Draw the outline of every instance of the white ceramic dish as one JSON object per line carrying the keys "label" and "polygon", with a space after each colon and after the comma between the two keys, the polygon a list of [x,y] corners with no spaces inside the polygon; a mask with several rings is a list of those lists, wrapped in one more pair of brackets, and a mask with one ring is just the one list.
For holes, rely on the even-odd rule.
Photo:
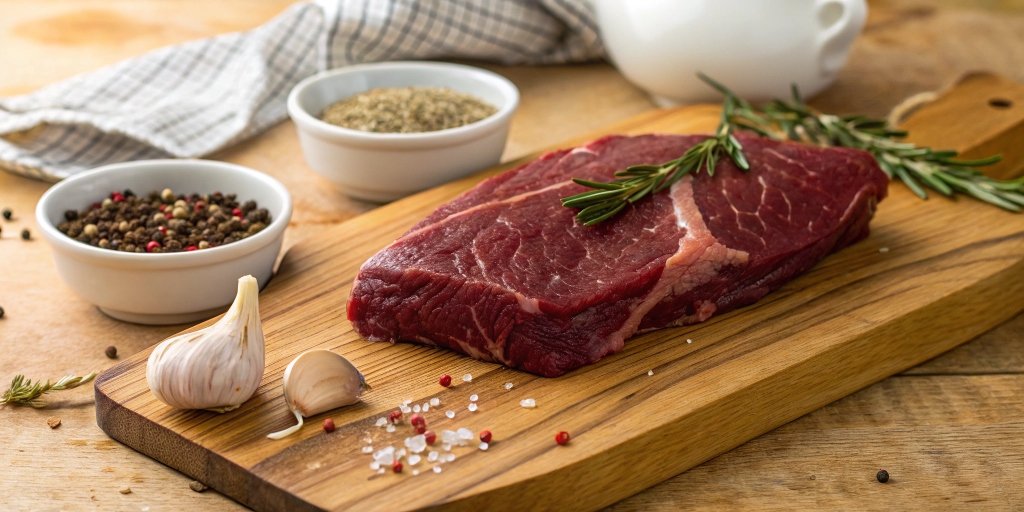
{"label": "white ceramic dish", "polygon": [[696,77],[698,70],[731,88],[740,96],[752,101],[789,97],[791,84],[796,83],[805,97],[815,94],[833,82],[844,63],[852,43],[864,25],[867,9],[866,0],[687,0],[594,0],[602,40],[619,70],[632,82],[651,93],[655,102],[662,106],[701,101],[720,101],[720,95]]}
{"label": "white ceramic dish", "polygon": [[[306,161],[313,170],[339,185],[344,193],[357,198],[375,201],[389,201],[463,176],[499,163],[506,141],[511,118],[517,108],[519,96],[516,87],[504,77],[483,69],[447,63],[421,62],[389,62],[352,66],[320,73],[301,82],[290,92],[287,109],[296,125],[300,142]],[[499,109],[486,119],[461,127],[425,133],[375,133],[348,129],[320,121],[319,116],[327,106],[345,98],[374,88],[407,86],[444,87],[474,95]]]}
{"label": "white ceramic dish", "polygon": [[[222,312],[235,296],[238,277],[252,274],[262,287],[270,279],[292,211],[292,200],[286,188],[277,180],[249,168],[221,162],[198,160],[150,160],[109,165],[79,174],[57,183],[42,196],[36,207],[36,220],[43,236],[52,246],[58,273],[75,292],[111,317],[135,323],[162,325],[198,321]],[[256,235],[223,246],[191,252],[167,253],[127,253],[93,247],[66,236],[55,228],[67,209],[79,210],[117,190],[129,188],[139,193],[161,190],[167,186],[177,193],[235,193],[241,201],[254,200],[271,213],[271,223]]]}

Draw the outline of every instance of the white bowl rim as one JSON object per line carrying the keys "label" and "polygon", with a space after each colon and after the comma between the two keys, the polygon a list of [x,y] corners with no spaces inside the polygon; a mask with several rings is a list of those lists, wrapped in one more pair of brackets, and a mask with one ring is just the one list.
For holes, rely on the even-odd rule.
{"label": "white bowl rim", "polygon": [[[291,196],[286,187],[273,177],[246,166],[220,161],[200,159],[155,159],[123,162],[103,166],[76,174],[53,185],[39,199],[35,212],[36,221],[45,237],[55,248],[76,257],[107,265],[120,264],[135,268],[141,267],[154,268],[177,268],[207,265],[235,259],[273,242],[281,235],[289,223],[293,206]],[[167,165],[181,167],[212,167],[237,172],[249,179],[261,181],[282,199],[281,213],[274,216],[266,228],[254,235],[232,243],[196,251],[168,253],[132,253],[94,247],[71,238],[57,229],[45,214],[46,207],[61,190],[89,180],[99,175],[128,168],[162,167]]]}
{"label": "white bowl rim", "polygon": [[[462,138],[499,129],[508,117],[517,109],[519,101],[519,92],[515,85],[502,75],[483,68],[446,62],[420,61],[387,61],[381,62],[352,65],[320,72],[303,80],[292,88],[287,100],[287,109],[293,120],[320,135],[331,137],[342,137],[355,141],[367,143],[428,142],[440,142],[445,139]],[[370,132],[342,127],[325,122],[299,105],[298,96],[315,83],[340,75],[355,75],[371,70],[397,70],[410,69],[425,70],[444,69],[476,76],[495,85],[508,100],[496,112],[481,120],[457,127],[427,132],[399,133]]]}

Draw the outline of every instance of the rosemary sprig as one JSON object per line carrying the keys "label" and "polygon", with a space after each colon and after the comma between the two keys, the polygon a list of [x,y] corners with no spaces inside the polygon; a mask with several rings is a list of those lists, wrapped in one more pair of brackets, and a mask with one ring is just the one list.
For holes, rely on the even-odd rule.
{"label": "rosemary sprig", "polygon": [[741,170],[749,170],[749,165],[742,151],[742,145],[732,134],[733,127],[730,121],[735,105],[734,96],[726,98],[723,107],[721,121],[714,135],[691,147],[679,158],[658,164],[634,165],[616,173],[617,179],[610,182],[599,182],[576,178],[572,181],[595,190],[562,198],[562,206],[581,209],[576,215],[584,225],[594,225],[613,217],[629,205],[668,188],[687,174],[696,173],[703,167],[710,177],[714,175],[716,164],[723,155],[727,155]]}
{"label": "rosemary sprig", "polygon": [[998,155],[972,160],[958,159],[958,152],[951,150],[935,150],[899,140],[907,135],[906,131],[891,128],[886,121],[857,115],[839,116],[822,113],[808,106],[802,99],[797,88],[793,85],[791,101],[773,100],[759,110],[735,95],[730,89],[702,75],[702,79],[723,94],[726,104],[733,104],[730,121],[737,129],[748,130],[763,136],[779,140],[787,139],[823,146],[838,146],[862,149],[872,154],[880,166],[889,176],[902,182],[921,199],[928,199],[927,188],[948,197],[963,194],[1014,212],[1024,209],[1024,177],[1010,180],[999,180],[984,175],[978,168],[994,164],[1002,158]]}
{"label": "rosemary sprig", "polygon": [[42,395],[49,392],[75,388],[90,381],[97,375],[93,372],[81,377],[66,375],[53,384],[48,379],[45,383],[34,382],[23,375],[16,375],[13,379],[10,388],[0,395],[0,406],[9,404],[26,405],[36,408],[46,407],[46,402],[42,399]]}

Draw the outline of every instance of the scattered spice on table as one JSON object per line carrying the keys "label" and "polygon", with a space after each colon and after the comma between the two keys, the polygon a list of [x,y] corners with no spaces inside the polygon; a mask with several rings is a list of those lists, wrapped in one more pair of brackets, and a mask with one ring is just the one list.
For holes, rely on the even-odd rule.
{"label": "scattered spice on table", "polygon": [[268,209],[262,208],[253,200],[239,202],[236,195],[217,192],[210,194],[175,194],[169,187],[159,191],[153,191],[142,197],[127,189],[121,192],[112,192],[109,196],[81,211],[66,210],[63,221],[57,225],[58,230],[71,238],[96,247],[124,252],[147,253],[179,252],[200,250],[232,243],[260,232],[272,221]]}
{"label": "scattered spice on table", "polygon": [[331,418],[326,418],[323,422],[323,429],[326,433],[330,433],[335,431],[336,427],[334,420]]}
{"label": "scattered spice on table", "polygon": [[377,88],[346,98],[327,107],[320,118],[327,123],[356,130],[381,133],[412,133],[429,132],[459,127],[485,119],[498,111],[495,107],[472,95],[447,88],[429,87],[399,87],[395,88]]}
{"label": "scattered spice on table", "polygon": [[90,381],[95,377],[97,373],[91,373],[81,377],[66,375],[52,384],[48,379],[44,384],[30,379],[26,379],[24,375],[17,375],[13,378],[10,388],[0,395],[0,406],[9,404],[26,405],[36,408],[46,407],[46,403],[41,397],[48,392],[75,388]]}
{"label": "scattered spice on table", "polygon": [[20,234],[21,238],[21,239],[27,241],[31,240],[31,233],[29,229],[27,228],[23,228]]}
{"label": "scattered spice on table", "polygon": [[2,211],[2,215],[5,220],[11,220],[12,218],[13,213],[11,208],[6,208],[5,206]]}
{"label": "scattered spice on table", "polygon": [[53,416],[55,417],[50,417],[46,419],[47,424],[51,429],[55,429],[59,427],[61,424],[61,418],[57,417]]}
{"label": "scattered spice on table", "polygon": [[555,442],[559,445],[567,445],[570,441],[570,434],[565,431],[559,431],[555,436]]}
{"label": "scattered spice on table", "polygon": [[439,384],[444,387],[449,387],[452,382],[452,378],[449,374],[445,374],[441,376],[439,380]]}
{"label": "scattered spice on table", "polygon": [[209,487],[201,482],[197,481],[191,481],[189,485],[190,489],[195,492],[201,493],[206,491]]}
{"label": "scattered spice on table", "polygon": [[886,483],[889,481],[890,477],[889,473],[885,469],[881,469],[876,473],[876,478],[879,483]]}
{"label": "scattered spice on table", "polygon": [[1,308],[0,306],[0,319],[3,319],[5,315],[5,311],[2,306]]}
{"label": "scattered spice on table", "polygon": [[125,495],[133,493],[130,487],[124,487],[119,490],[120,494],[121,494]]}
{"label": "scattered spice on table", "polygon": [[105,350],[105,355],[110,359],[116,359],[117,357],[117,348],[114,346],[108,346]]}

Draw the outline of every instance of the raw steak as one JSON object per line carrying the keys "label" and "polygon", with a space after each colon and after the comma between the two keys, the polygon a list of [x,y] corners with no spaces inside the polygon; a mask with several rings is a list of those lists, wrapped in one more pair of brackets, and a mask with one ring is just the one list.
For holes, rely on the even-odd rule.
{"label": "raw steak", "polygon": [[723,161],[712,178],[703,173],[679,181],[670,190],[639,202],[617,218],[590,228],[575,220],[576,210],[560,206],[560,198],[587,190],[569,180],[574,176],[606,181],[627,165],[673,160],[704,136],[646,135],[633,137],[610,136],[575,149],[551,152],[530,163],[485,181],[440,208],[362,266],[354,283],[347,314],[360,334],[371,340],[408,341],[447,348],[544,376],[557,376],[622,349],[625,340],[640,331],[700,322],[716,314],[752,303],[811,267],[828,254],[865,237],[877,202],[885,196],[888,179],[868,153],[849,149],[828,149],[755,137],[740,137],[752,169],[748,174]]}

